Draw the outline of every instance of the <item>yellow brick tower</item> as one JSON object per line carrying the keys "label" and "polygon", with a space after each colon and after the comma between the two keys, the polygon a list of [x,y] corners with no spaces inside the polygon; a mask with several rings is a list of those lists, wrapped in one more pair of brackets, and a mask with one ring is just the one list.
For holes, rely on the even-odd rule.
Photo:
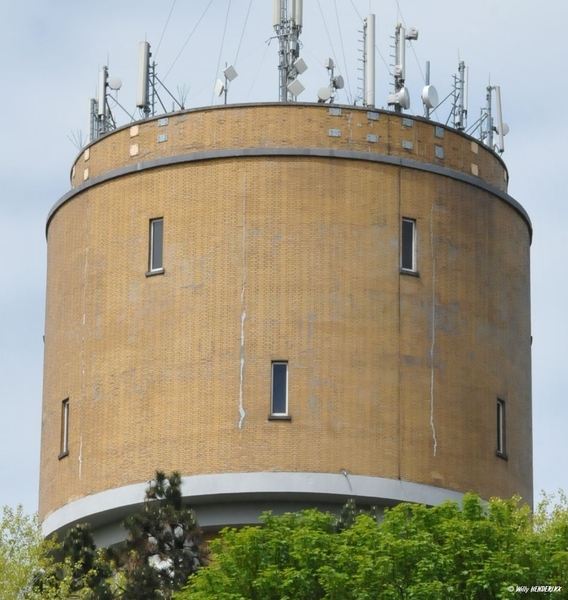
{"label": "yellow brick tower", "polygon": [[73,523],[91,521],[100,544],[120,540],[119,521],[141,502],[147,481],[157,469],[182,472],[184,494],[205,529],[256,522],[262,509],[281,511],[313,506],[335,509],[351,496],[361,505],[414,501],[435,504],[473,490],[485,497],[519,494],[532,503],[531,356],[529,256],[531,225],[525,210],[507,194],[508,173],[496,152],[461,131],[425,119],[368,107],[280,102],[184,110],[117,129],[88,144],[72,166],[72,189],[51,209],[47,224],[48,260],[40,509],[44,532],[63,531]]}

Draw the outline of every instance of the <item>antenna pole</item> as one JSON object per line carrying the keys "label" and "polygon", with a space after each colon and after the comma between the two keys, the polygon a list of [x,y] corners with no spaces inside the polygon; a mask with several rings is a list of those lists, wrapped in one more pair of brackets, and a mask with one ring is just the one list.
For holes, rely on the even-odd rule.
{"label": "antenna pole", "polygon": [[89,142],[92,142],[98,138],[98,110],[97,101],[95,98],[91,98],[89,102]]}
{"label": "antenna pole", "polygon": [[[228,78],[226,74],[226,72],[224,72],[224,104],[227,105],[228,85]],[[225,71],[228,66],[228,62],[225,62]]]}
{"label": "antenna pole", "polygon": [[[406,33],[404,28],[401,23],[398,23],[395,30],[395,57],[394,82],[395,96],[404,87],[405,79],[405,55]],[[394,106],[395,112],[402,112],[402,106],[397,102]]]}
{"label": "antenna pole", "polygon": [[106,65],[102,67],[102,68],[99,74],[99,83],[97,107],[98,109],[98,135],[104,134],[107,130],[107,96],[108,74],[108,69]]}
{"label": "antenna pole", "polygon": [[486,99],[487,103],[486,108],[486,115],[485,119],[486,121],[484,137],[486,144],[493,148],[493,129],[492,106],[492,91],[493,89],[490,85],[486,87],[487,92]]}
{"label": "antenna pole", "polygon": [[[425,85],[428,86],[430,85],[430,61],[426,61],[425,74]],[[424,103],[425,114],[425,118],[429,119],[430,117],[430,109],[426,103]]]}
{"label": "antenna pole", "polygon": [[464,61],[459,61],[459,72],[456,89],[457,101],[457,105],[455,108],[455,120],[454,124],[456,129],[463,131],[466,127],[467,111],[467,88],[466,67]]}
{"label": "antenna pole", "polygon": [[279,102],[295,101],[295,97],[288,89],[288,85],[295,79],[298,74],[294,64],[299,57],[299,36],[301,32],[303,20],[303,0],[273,0],[273,23],[279,43]]}
{"label": "antenna pole", "polygon": [[375,43],[375,14],[369,14],[364,21],[364,52],[363,56],[364,68],[364,106],[375,107]]}

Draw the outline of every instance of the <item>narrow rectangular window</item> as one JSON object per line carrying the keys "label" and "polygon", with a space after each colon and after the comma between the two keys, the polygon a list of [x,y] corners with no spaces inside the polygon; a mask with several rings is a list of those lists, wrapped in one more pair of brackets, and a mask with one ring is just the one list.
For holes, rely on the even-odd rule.
{"label": "narrow rectangular window", "polygon": [[272,362],[271,403],[271,415],[288,415],[288,394],[287,390],[288,384],[288,362],[277,361]]}
{"label": "narrow rectangular window", "polygon": [[497,429],[497,455],[506,458],[506,410],[505,401],[501,399],[497,399],[497,423],[496,421]]}
{"label": "narrow rectangular window", "polygon": [[63,458],[63,457],[68,455],[69,451],[69,399],[67,399],[62,402],[61,411],[61,430],[60,451],[59,458]]}
{"label": "narrow rectangular window", "polygon": [[163,218],[158,218],[150,220],[150,240],[149,263],[149,273],[163,272]]}
{"label": "narrow rectangular window", "polygon": [[415,246],[416,232],[416,223],[413,219],[403,218],[402,222],[401,239],[402,237],[401,248],[401,269],[416,272]]}

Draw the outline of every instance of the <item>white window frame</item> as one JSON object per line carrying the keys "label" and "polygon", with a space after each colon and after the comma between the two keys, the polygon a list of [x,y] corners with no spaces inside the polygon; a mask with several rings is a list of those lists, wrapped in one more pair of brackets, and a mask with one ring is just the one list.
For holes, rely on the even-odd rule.
{"label": "white window frame", "polygon": [[[400,269],[406,272],[417,273],[416,262],[416,220],[411,218],[403,217],[401,223],[401,234],[400,257]],[[411,267],[404,266],[403,261],[405,245],[404,244],[405,240],[404,235],[404,224],[409,222],[412,226],[412,248],[411,246],[412,254],[412,263]]]}
{"label": "white window frame", "polygon": [[[164,221],[163,217],[150,219],[149,247],[149,274],[163,273],[164,271],[163,265],[164,231]],[[158,267],[154,263],[155,259],[154,254],[155,247],[154,232],[155,225],[160,222],[162,227],[161,238],[161,263]]]}
{"label": "white window frame", "polygon": [[[289,376],[288,361],[277,360],[271,362],[271,402],[270,409],[271,409],[270,416],[288,416],[288,384]],[[285,412],[274,412],[275,404],[275,400],[274,396],[275,386],[274,375],[276,365],[285,365],[286,369],[286,378],[285,401]]]}
{"label": "white window frame", "polygon": [[69,400],[68,398],[62,401],[61,410],[61,427],[60,450],[59,458],[63,458],[69,454],[69,423],[70,409]]}

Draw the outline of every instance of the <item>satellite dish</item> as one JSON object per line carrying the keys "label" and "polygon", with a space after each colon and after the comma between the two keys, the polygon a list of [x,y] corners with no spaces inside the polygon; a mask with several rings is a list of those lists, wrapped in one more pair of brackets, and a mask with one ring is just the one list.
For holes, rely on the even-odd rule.
{"label": "satellite dish", "polygon": [[237,71],[235,69],[232,65],[228,65],[223,71],[224,75],[229,82],[233,81],[238,75]]}
{"label": "satellite dish", "polygon": [[305,62],[302,58],[299,58],[295,61],[294,61],[293,65],[299,75],[305,72],[308,68],[307,64]]}
{"label": "satellite dish", "polygon": [[214,92],[217,96],[221,96],[225,90],[225,87],[223,82],[219,79],[218,78],[215,85]]}
{"label": "satellite dish", "polygon": [[317,93],[319,102],[325,102],[331,98],[331,93],[328,87],[323,87],[319,89]]}
{"label": "satellite dish", "polygon": [[112,90],[119,90],[122,86],[122,80],[118,77],[112,77],[108,79],[108,87]]}
{"label": "satellite dish", "polygon": [[[503,129],[502,135],[505,136],[509,133],[510,129],[510,128],[507,123],[504,122],[502,123]],[[500,134],[501,134],[499,126],[497,126],[496,129],[497,133]]]}
{"label": "satellite dish", "polygon": [[336,89],[343,89],[345,84],[344,82],[344,78],[340,75],[333,79],[333,84]]}
{"label": "satellite dish", "polygon": [[301,82],[297,79],[294,79],[287,87],[288,91],[294,96],[296,97],[300,95],[305,89],[305,88]]}
{"label": "satellite dish", "polygon": [[406,110],[410,108],[410,98],[408,90],[404,85],[395,95],[397,102],[402,108]]}
{"label": "satellite dish", "polygon": [[439,105],[439,100],[438,93],[436,89],[433,85],[428,85],[423,88],[421,96],[423,104],[429,109],[434,109]]}

